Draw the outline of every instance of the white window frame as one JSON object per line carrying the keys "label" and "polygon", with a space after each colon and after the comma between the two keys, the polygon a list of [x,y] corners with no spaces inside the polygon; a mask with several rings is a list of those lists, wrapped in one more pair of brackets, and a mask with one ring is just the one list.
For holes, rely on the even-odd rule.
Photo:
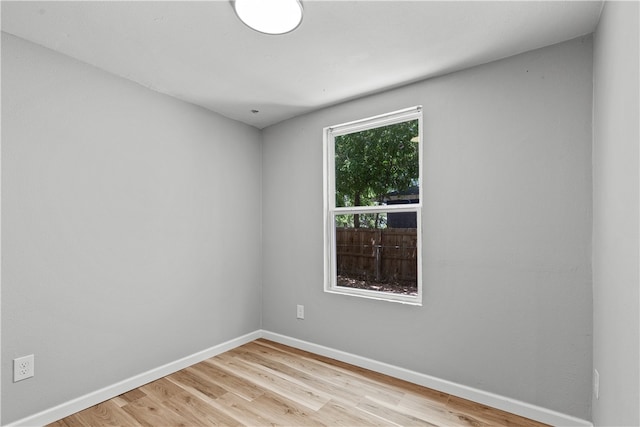
{"label": "white window frame", "polygon": [[[422,106],[417,106],[405,109],[364,119],[324,128],[323,166],[324,220],[324,288],[325,292],[401,303],[413,305],[422,305],[422,227],[423,175],[423,127]],[[404,122],[418,119],[419,139],[419,186],[420,190],[419,203],[412,204],[351,207],[335,207],[335,138],[342,135]],[[379,213],[385,212],[415,212],[417,223],[417,296],[397,294],[386,292],[352,288],[337,285],[335,216],[343,214]]]}

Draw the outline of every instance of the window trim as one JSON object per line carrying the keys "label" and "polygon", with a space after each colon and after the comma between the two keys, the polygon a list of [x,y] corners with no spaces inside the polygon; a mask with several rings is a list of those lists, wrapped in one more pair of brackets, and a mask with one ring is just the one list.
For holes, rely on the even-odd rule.
{"label": "window trim", "polygon": [[[324,231],[323,235],[324,251],[324,291],[328,293],[347,295],[419,306],[422,306],[422,229],[423,175],[423,121],[422,106],[415,106],[409,108],[324,128],[323,133],[323,192],[324,198],[323,209]],[[349,207],[335,207],[335,137],[374,128],[386,126],[404,122],[418,119],[419,138],[418,142],[419,182],[420,193],[419,202],[414,204]],[[353,288],[337,286],[335,216],[340,214],[367,213],[377,212],[415,212],[417,217],[417,295],[413,296]]]}

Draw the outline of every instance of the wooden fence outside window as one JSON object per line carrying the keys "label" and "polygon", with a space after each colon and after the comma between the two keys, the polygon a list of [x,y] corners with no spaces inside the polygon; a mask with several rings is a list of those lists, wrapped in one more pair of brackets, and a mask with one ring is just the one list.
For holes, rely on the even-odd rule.
{"label": "wooden fence outside window", "polygon": [[359,228],[338,228],[336,230],[336,240],[337,270],[338,276],[343,276],[384,283],[410,283],[417,284],[417,228],[389,228],[381,229]]}

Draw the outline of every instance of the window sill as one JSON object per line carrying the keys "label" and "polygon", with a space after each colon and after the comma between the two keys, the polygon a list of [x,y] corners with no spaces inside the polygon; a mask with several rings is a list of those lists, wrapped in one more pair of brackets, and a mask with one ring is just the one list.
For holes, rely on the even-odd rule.
{"label": "window sill", "polygon": [[398,294],[375,291],[338,287],[325,289],[325,292],[333,294],[342,295],[376,300],[395,303],[399,303],[405,305],[422,306],[421,296],[409,296]]}

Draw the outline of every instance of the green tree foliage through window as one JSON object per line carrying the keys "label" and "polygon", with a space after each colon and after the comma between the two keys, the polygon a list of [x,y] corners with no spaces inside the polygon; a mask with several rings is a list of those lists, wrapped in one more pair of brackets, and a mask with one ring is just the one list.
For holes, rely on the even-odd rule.
{"label": "green tree foliage through window", "polygon": [[[418,119],[337,136],[335,140],[335,179],[336,207],[365,206],[384,205],[386,196],[393,192],[402,192],[418,185],[419,177],[419,136]],[[377,228],[381,225],[376,217],[368,220],[372,224],[363,224],[363,226]],[[354,224],[342,224],[360,228],[360,215],[353,215]]]}

